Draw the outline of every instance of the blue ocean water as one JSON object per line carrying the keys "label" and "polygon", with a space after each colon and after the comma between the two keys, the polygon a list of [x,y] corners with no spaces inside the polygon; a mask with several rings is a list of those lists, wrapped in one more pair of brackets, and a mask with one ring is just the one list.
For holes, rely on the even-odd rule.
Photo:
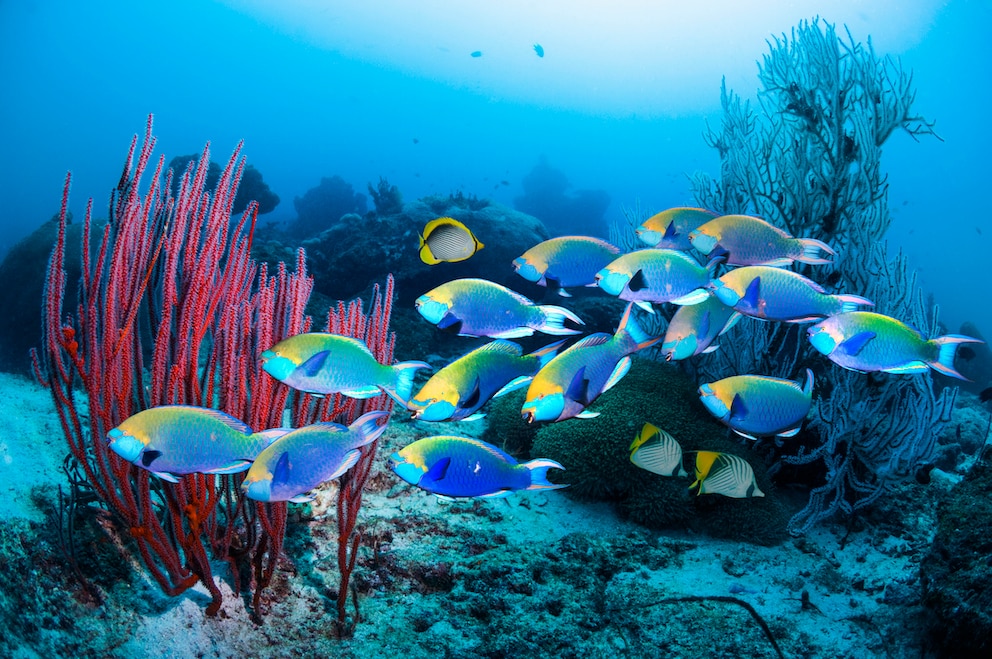
{"label": "blue ocean water", "polygon": [[[983,286],[992,228],[984,214],[985,162],[990,139],[982,124],[990,99],[985,81],[991,48],[986,37],[992,6],[979,1],[761,3],[741,11],[734,2],[687,9],[668,2],[419,2],[181,2],[161,6],[121,2],[0,4],[0,145],[0,257],[57,211],[66,170],[73,171],[71,209],[78,219],[90,197],[101,215],[132,135],[142,131],[148,113],[155,114],[156,152],[170,157],[198,152],[208,140],[215,160],[223,163],[237,142],[282,202],[261,221],[290,224],[296,216],[293,202],[326,177],[338,175],[361,193],[384,176],[409,200],[459,193],[513,207],[534,167],[546,163],[567,177],[570,191],[599,190],[609,197],[601,230],[636,204],[646,213],[693,203],[689,179],[694,172],[720,173],[717,153],[701,138],[705,128],[720,125],[720,80],[747,99],[758,91],[757,64],[772,38],[817,15],[894,58],[914,73],[915,111],[934,124],[939,138],[896,133],[885,145],[883,158],[893,222],[887,236],[889,253],[904,250],[951,332],[967,320],[992,335],[992,315]],[[506,573],[486,572],[482,558],[416,576],[402,551],[420,531],[394,522],[407,517],[431,529],[431,551],[447,557],[446,536],[463,539],[462,558],[489,551],[512,555],[521,538],[495,534],[478,541],[491,523],[507,530],[515,514],[535,524],[572,514],[567,499],[536,497],[502,507],[466,504],[450,509],[408,498],[397,504],[388,484],[369,495],[386,530],[376,529],[376,571],[368,569],[366,610],[388,621],[394,593],[375,601],[390,570],[431,593],[456,591],[478,631],[503,613],[466,584],[510,582],[512,595],[535,603],[534,620],[586,608],[585,598],[560,602],[514,580],[521,572],[575,586],[553,570],[556,551],[590,570],[621,574],[605,614],[630,603],[642,580],[666,595],[664,578],[609,563],[619,544],[554,534],[552,522],[536,544],[535,560]],[[905,563],[915,570],[930,529],[902,548],[892,535],[861,539],[861,558],[886,541],[885,555],[905,562],[866,569],[823,558],[806,544],[786,549],[812,557],[792,576],[774,550],[750,548],[764,567],[758,580],[751,559],[727,558],[709,566],[710,554],[736,555],[740,548],[730,541],[693,552],[701,542],[661,539],[631,525],[618,532],[653,573],[689,554],[695,584],[711,569],[719,578],[720,592],[781,599],[774,615],[781,621],[809,604],[804,578],[837,598],[819,602],[836,621],[880,592],[895,611]],[[439,647],[460,633],[439,633],[448,602],[434,597],[412,624],[418,633],[433,628]],[[286,553],[307,565],[310,526],[297,525]],[[977,442],[985,417],[971,410],[956,432]],[[597,509],[583,521],[590,536],[619,522]],[[185,614],[209,636],[219,628],[200,621],[204,595]],[[174,613],[182,606],[159,598],[140,614]],[[611,623],[583,622],[584,627],[621,628],[630,621],[616,616]],[[334,580],[306,573],[304,583],[318,590]],[[118,656],[143,654],[148,632]],[[819,529],[810,534],[832,547],[846,543]],[[391,440],[398,447],[416,434],[403,426]],[[355,653],[379,640],[365,627]],[[841,602],[847,584],[853,582],[861,600]],[[395,526],[398,559],[390,559],[388,547]],[[844,579],[816,571],[824,561]],[[899,627],[899,615],[888,612],[887,628]],[[805,641],[796,634],[788,645],[798,652]],[[687,585],[678,595],[691,598],[697,592]],[[472,645],[449,655],[472,656]],[[421,354],[396,354],[399,359],[428,358]],[[933,506],[933,487],[920,505]],[[237,651],[233,640],[221,656]],[[329,606],[317,596],[311,606]],[[284,610],[271,619],[292,618]]]}

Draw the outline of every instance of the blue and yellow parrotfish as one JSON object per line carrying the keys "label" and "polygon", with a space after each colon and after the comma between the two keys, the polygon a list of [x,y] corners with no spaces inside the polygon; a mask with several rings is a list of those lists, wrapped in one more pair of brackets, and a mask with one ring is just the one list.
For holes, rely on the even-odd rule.
{"label": "blue and yellow parrotfish", "polygon": [[747,375],[733,376],[700,386],[699,391],[702,403],[716,418],[742,436],[752,439],[765,436],[791,437],[799,432],[812,404],[813,372],[807,368],[805,383],[801,385],[791,380],[758,375]]}
{"label": "blue and yellow parrotfish", "polygon": [[524,296],[496,283],[484,279],[467,278],[450,281],[433,289],[416,300],[416,308],[424,318],[441,329],[465,336],[500,338],[517,338],[531,335],[535,331],[556,335],[578,334],[581,330],[564,327],[565,320],[582,325],[582,321],[570,310],[552,305],[536,305]]}
{"label": "blue and yellow parrotfish", "polygon": [[633,464],[653,473],[665,476],[688,476],[683,466],[683,454],[681,445],[671,434],[649,423],[645,423],[630,446],[630,459]]}
{"label": "blue and yellow parrotfish", "polygon": [[703,254],[710,256],[725,255],[727,265],[751,265],[784,266],[797,261],[809,264],[822,264],[831,263],[835,252],[823,242],[815,239],[795,238],[781,229],[759,218],[745,215],[725,215],[706,222],[691,232],[690,239],[693,247]]}
{"label": "blue and yellow parrotfish", "polygon": [[440,217],[427,223],[423,231],[419,236],[419,255],[422,261],[429,265],[435,265],[442,262],[457,262],[466,260],[484,247],[468,227],[461,222],[451,217]]}
{"label": "blue and yellow parrotfish", "polygon": [[411,392],[416,369],[429,368],[428,363],[417,361],[402,362],[391,366],[380,364],[363,341],[355,338],[326,333],[304,333],[287,338],[261,354],[262,369],[278,380],[297,390],[319,395],[338,393],[354,398],[370,398],[385,392],[404,406]]}
{"label": "blue and yellow parrotfish", "polygon": [[741,317],[740,313],[722,303],[712,292],[704,301],[698,304],[678,307],[666,330],[661,351],[667,361],[683,360],[696,355],[712,352],[719,347],[713,342],[737,324]]}
{"label": "blue and yellow parrotfish", "polygon": [[632,302],[652,313],[651,303],[670,302],[681,305],[698,304],[708,297],[707,287],[711,281],[712,270],[719,261],[714,259],[708,266],[702,266],[691,257],[680,251],[664,249],[642,249],[622,255],[603,268],[596,276],[598,286],[607,293]]}
{"label": "blue and yellow parrotfish", "polygon": [[566,486],[549,482],[546,474],[550,468],[564,469],[559,463],[548,459],[535,459],[520,465],[513,457],[491,444],[475,439],[453,436],[432,436],[418,440],[390,456],[391,468],[403,480],[428,492],[445,497],[475,497],[494,498],[503,497],[520,490],[557,489]]}
{"label": "blue and yellow parrotfish", "polygon": [[711,282],[710,287],[721,302],[745,315],[765,320],[803,323],[854,310],[861,305],[873,305],[871,301],[859,296],[829,294],[817,283],[793,271],[767,266],[747,266],[733,269]]}
{"label": "blue and yellow parrotfish", "polygon": [[242,482],[242,489],[248,498],[265,502],[283,501],[304,502],[313,499],[306,494],[323,482],[338,478],[357,462],[361,454],[359,449],[377,439],[386,428],[386,423],[378,424],[390,415],[385,411],[371,411],[359,417],[350,426],[329,422],[316,423],[291,430],[258,454]]}
{"label": "blue and yellow parrotfish", "polygon": [[630,354],[652,345],[662,337],[649,337],[640,327],[631,314],[633,305],[628,305],[615,334],[597,333],[585,337],[555,357],[535,375],[529,386],[521,412],[525,421],[558,421],[573,417],[591,418],[599,414],[585,410],[598,396],[618,383],[629,370],[631,363]]}
{"label": "blue and yellow parrotfish", "polygon": [[954,367],[955,353],[961,344],[983,342],[977,339],[962,335],[947,335],[928,340],[916,329],[894,318],[873,312],[857,311],[833,316],[807,329],[808,337],[814,348],[842,367],[861,372],[884,372],[902,374],[925,372],[930,368],[945,375],[966,380]]}
{"label": "blue and yellow parrotfish", "polygon": [[171,405],[150,408],[132,415],[107,433],[108,446],[123,459],[147,470],[166,481],[178,482],[176,476],[194,473],[227,474],[245,471],[260,452],[287,430],[277,429],[255,433],[243,422],[223,412],[214,409],[190,406]]}
{"label": "blue and yellow parrotfish", "polygon": [[517,273],[525,279],[547,287],[565,297],[571,296],[566,292],[565,287],[586,286],[596,286],[596,274],[616,258],[621,250],[605,241],[597,238],[584,236],[561,236],[544,241],[527,250],[512,262]]}
{"label": "blue and yellow parrotfish", "polygon": [[709,451],[697,451],[695,458],[695,481],[688,487],[696,490],[697,495],[708,494],[718,494],[732,498],[748,498],[766,496],[757,486],[753,469],[749,463],[738,456],[726,453]]}
{"label": "blue and yellow parrotfish", "polygon": [[676,207],[657,213],[646,220],[635,229],[636,236],[650,247],[687,251],[692,248],[690,233],[701,225],[717,217],[717,213],[702,208],[682,207]]}
{"label": "blue and yellow parrotfish", "polygon": [[409,401],[406,407],[413,412],[413,418],[428,421],[469,421],[481,418],[485,415],[477,411],[491,399],[527,385],[536,372],[554,356],[565,340],[554,343],[524,356],[519,345],[510,341],[499,339],[486,344],[460,357],[435,373]]}

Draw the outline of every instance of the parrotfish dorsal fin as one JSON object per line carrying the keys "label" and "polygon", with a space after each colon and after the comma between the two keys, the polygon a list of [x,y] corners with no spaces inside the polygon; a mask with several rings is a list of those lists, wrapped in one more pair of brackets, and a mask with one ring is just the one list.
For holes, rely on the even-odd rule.
{"label": "parrotfish dorsal fin", "polygon": [[307,377],[315,377],[323,367],[329,355],[329,351],[324,350],[318,352],[303,362],[299,367]]}
{"label": "parrotfish dorsal fin", "polygon": [[738,420],[746,418],[748,414],[748,407],[739,393],[735,395],[730,408],[730,420]]}
{"label": "parrotfish dorsal fin", "polygon": [[761,286],[761,276],[754,278],[749,284],[742,299],[750,308],[757,308],[760,300]]}
{"label": "parrotfish dorsal fin", "polygon": [[157,450],[145,450],[142,454],[141,458],[142,466],[147,468],[158,458],[162,455],[162,452]]}
{"label": "parrotfish dorsal fin", "polygon": [[856,356],[870,341],[876,337],[876,332],[864,331],[858,333],[842,342],[838,345],[837,350],[848,355]]}
{"label": "parrotfish dorsal fin", "polygon": [[628,283],[627,286],[630,291],[635,292],[639,291],[647,287],[647,282],[642,270],[639,269],[631,278]]}
{"label": "parrotfish dorsal fin", "polygon": [[426,473],[424,477],[434,482],[438,482],[445,478],[446,473],[451,461],[451,457],[446,457],[434,463]]}
{"label": "parrotfish dorsal fin", "polygon": [[289,478],[290,465],[289,452],[283,452],[280,457],[273,472],[272,483],[282,483],[287,482]]}

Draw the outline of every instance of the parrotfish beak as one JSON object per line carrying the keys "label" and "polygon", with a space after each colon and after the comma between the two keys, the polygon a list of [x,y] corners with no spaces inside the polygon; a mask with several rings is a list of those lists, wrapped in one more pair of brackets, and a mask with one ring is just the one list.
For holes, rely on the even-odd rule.
{"label": "parrotfish beak", "polygon": [[527,401],[523,406],[521,411],[524,420],[529,423],[536,421],[552,421],[558,419],[564,410],[564,395],[560,392],[544,395],[532,400]]}
{"label": "parrotfish beak", "polygon": [[426,295],[422,295],[416,300],[415,304],[417,309],[422,316],[432,324],[436,324],[440,322],[448,312],[449,306],[446,304],[435,300]]}
{"label": "parrotfish beak", "polygon": [[680,360],[685,359],[695,354],[698,343],[697,337],[692,335],[663,343],[662,350],[666,357],[666,361]]}
{"label": "parrotfish beak", "polygon": [[720,302],[732,309],[740,300],[741,296],[731,288],[718,279],[713,279],[708,286]]}
{"label": "parrotfish beak", "polygon": [[717,239],[714,237],[701,232],[697,230],[693,230],[689,235],[690,242],[695,249],[704,255],[709,255],[713,250],[717,243]]}
{"label": "parrotfish beak", "polygon": [[698,390],[701,401],[708,410],[718,419],[722,419],[729,415],[730,410],[718,396],[709,384],[703,384]]}
{"label": "parrotfish beak", "polygon": [[513,266],[519,275],[528,281],[534,282],[538,282],[542,279],[543,275],[536,269],[534,265],[528,262],[523,257],[519,257],[513,260]]}
{"label": "parrotfish beak", "polygon": [[449,419],[455,410],[455,406],[447,401],[427,401],[419,402],[415,400],[410,400],[410,407],[413,411],[413,418],[425,421],[443,421]]}
{"label": "parrotfish beak", "polygon": [[118,428],[114,428],[108,432],[107,437],[109,443],[109,447],[122,458],[128,462],[135,464],[145,447],[145,444],[140,440],[132,435],[128,435]]}
{"label": "parrotfish beak", "polygon": [[413,485],[418,485],[425,472],[423,469],[407,461],[395,451],[390,457],[391,465],[392,470],[403,480]]}
{"label": "parrotfish beak", "polygon": [[640,240],[644,243],[652,247],[657,245],[661,241],[662,235],[660,232],[648,229],[642,225],[635,230],[635,232]]}
{"label": "parrotfish beak", "polygon": [[272,350],[267,350],[262,353],[261,358],[263,362],[262,366],[263,370],[279,381],[285,381],[296,369],[298,365],[288,358],[281,356],[277,356]]}
{"label": "parrotfish beak", "polygon": [[817,324],[808,328],[807,333],[811,344],[823,355],[830,355],[836,348],[838,344],[838,340],[821,324]]}
{"label": "parrotfish beak", "polygon": [[248,498],[258,501],[266,502],[270,501],[271,495],[271,487],[272,483],[271,479],[262,479],[249,482],[245,481],[242,485],[242,488]]}
{"label": "parrotfish beak", "polygon": [[610,295],[619,296],[630,280],[630,276],[626,274],[617,272],[610,271],[607,267],[596,274],[597,283],[600,288]]}

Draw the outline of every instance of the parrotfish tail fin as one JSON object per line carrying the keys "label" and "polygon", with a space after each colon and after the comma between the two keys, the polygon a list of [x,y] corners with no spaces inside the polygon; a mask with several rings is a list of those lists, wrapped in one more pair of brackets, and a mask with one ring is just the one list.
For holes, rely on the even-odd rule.
{"label": "parrotfish tail fin", "polygon": [[710,278],[713,278],[716,271],[717,267],[727,260],[727,252],[716,254],[714,254],[705,265],[705,268],[709,273]]}
{"label": "parrotfish tail fin", "polygon": [[555,357],[559,349],[568,339],[562,339],[537,350],[529,354],[528,356],[539,358],[539,368],[543,368],[551,359]]}
{"label": "parrotfish tail fin", "polygon": [[531,471],[531,485],[525,489],[531,490],[542,489],[557,489],[567,487],[567,484],[554,484],[547,480],[547,473],[548,469],[553,468],[564,470],[564,467],[558,462],[548,459],[535,459],[522,465]]}
{"label": "parrotfish tail fin", "polygon": [[584,325],[583,321],[571,311],[563,307],[552,305],[539,305],[537,308],[541,311],[543,318],[541,324],[536,329],[544,333],[554,335],[568,335],[581,333],[581,330],[565,327],[565,321],[567,320],[579,325]]}
{"label": "parrotfish tail fin", "polygon": [[665,337],[661,336],[653,337],[647,334],[636,320],[632,312],[634,304],[628,304],[620,321],[616,334],[626,333],[630,338],[632,342],[636,344],[636,348],[632,352],[640,350],[649,347]]}
{"label": "parrotfish tail fin", "polygon": [[864,306],[874,306],[874,302],[864,297],[853,295],[836,295],[835,297],[841,304],[841,309],[836,313],[846,313],[858,310],[859,307]]}
{"label": "parrotfish tail fin", "polygon": [[802,247],[802,254],[796,260],[804,263],[817,265],[820,264],[829,264],[833,262],[833,257],[837,253],[825,243],[819,240],[813,239],[797,239]]}
{"label": "parrotfish tail fin", "polygon": [[958,372],[954,367],[954,360],[957,349],[961,344],[970,343],[983,343],[983,341],[963,335],[944,335],[932,340],[939,348],[938,356],[936,360],[932,362],[928,362],[928,365],[936,371],[945,375],[967,381],[971,381]]}
{"label": "parrotfish tail fin", "polygon": [[409,361],[395,364],[392,367],[395,379],[392,386],[383,386],[382,390],[397,402],[405,408],[408,407],[408,403],[411,396],[415,376],[418,369],[431,367],[428,363],[419,361]]}
{"label": "parrotfish tail fin", "polygon": [[388,419],[390,413],[383,410],[375,410],[366,413],[356,419],[347,429],[357,433],[359,437],[353,447],[354,448],[370,443],[375,440],[383,433],[387,426],[385,420],[381,425],[378,421]]}

